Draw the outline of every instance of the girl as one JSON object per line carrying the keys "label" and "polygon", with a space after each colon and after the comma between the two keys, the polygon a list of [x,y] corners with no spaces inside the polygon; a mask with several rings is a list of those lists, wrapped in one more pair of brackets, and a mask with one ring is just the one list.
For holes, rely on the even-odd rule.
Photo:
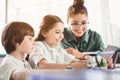
{"label": "girl", "polygon": [[34,35],[34,31],[32,27],[28,24],[24,22],[11,22],[11,23],[7,25],[3,31],[2,36],[2,44],[6,51],[8,55],[5,57],[1,63],[0,68],[0,80],[24,80],[21,78],[25,75],[23,75],[25,69],[31,69],[31,67],[29,63],[24,59],[24,55],[27,54],[28,54],[32,51],[33,47],[34,39],[33,40]]}
{"label": "girl", "polygon": [[[87,63],[86,62],[84,63],[80,63],[76,61],[79,61],[72,55],[67,53],[64,49],[59,46],[60,43],[63,38],[64,28],[64,26],[62,20],[58,17],[54,15],[46,15],[43,19],[42,24],[41,22],[40,30],[39,34],[36,39],[35,48],[33,52],[30,56],[30,59],[29,60],[33,68],[46,69],[64,69],[69,65],[71,64],[69,63],[72,63],[71,65],[73,68],[83,68],[87,67]],[[77,63],[73,63],[71,62],[75,62]]]}

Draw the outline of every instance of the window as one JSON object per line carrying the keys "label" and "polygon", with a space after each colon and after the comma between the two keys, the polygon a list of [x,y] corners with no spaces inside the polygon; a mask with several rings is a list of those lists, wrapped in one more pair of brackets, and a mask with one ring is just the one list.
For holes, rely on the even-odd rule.
{"label": "window", "polygon": [[[34,29],[36,33],[35,34],[35,38],[38,33],[39,28],[41,20],[42,20],[43,16],[44,16],[47,14],[54,14],[58,16],[64,21],[65,25],[66,26],[67,11],[69,6],[73,3],[73,0],[33,0],[0,0],[0,24],[1,22],[0,26],[2,26],[0,29],[0,35],[2,31],[5,24],[10,22],[13,21],[24,21],[28,23],[33,26]],[[120,18],[119,19],[120,10],[118,9],[119,4],[118,0],[85,0],[85,5],[88,11],[88,16],[90,24],[89,23],[89,28],[97,32],[101,35],[104,42],[106,46],[109,44],[120,46],[120,35],[119,37],[120,31],[120,22],[119,24]],[[5,52],[0,42],[0,47],[1,53],[5,53]],[[1,34],[0,36],[1,38]]]}
{"label": "window", "polygon": [[120,8],[119,0],[109,0],[109,5],[110,19],[110,24],[112,35],[111,33],[112,37],[112,44],[113,44],[120,47],[120,11],[119,6]]}
{"label": "window", "polygon": [[[6,4],[5,0],[0,0],[0,40],[1,38],[1,36],[3,28],[6,22]],[[4,49],[1,44],[1,41],[0,42],[0,53],[5,53]]]}

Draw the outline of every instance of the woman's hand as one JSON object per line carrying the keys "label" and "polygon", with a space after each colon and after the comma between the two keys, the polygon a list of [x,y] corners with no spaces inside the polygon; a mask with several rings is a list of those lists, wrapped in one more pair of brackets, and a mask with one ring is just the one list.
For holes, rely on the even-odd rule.
{"label": "woman's hand", "polygon": [[86,56],[77,50],[73,48],[70,47],[65,50],[70,54],[71,54],[77,58],[85,59],[83,58]]}

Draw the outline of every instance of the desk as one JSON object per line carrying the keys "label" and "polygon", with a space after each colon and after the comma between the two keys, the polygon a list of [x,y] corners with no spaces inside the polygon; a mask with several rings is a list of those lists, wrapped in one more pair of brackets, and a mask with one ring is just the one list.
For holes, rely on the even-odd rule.
{"label": "desk", "polygon": [[26,79],[29,80],[117,80],[115,79],[120,80],[120,69],[115,69],[103,70],[98,68],[94,68],[92,69],[88,69],[74,70],[66,70],[68,69],[64,70],[39,70],[29,73],[28,74]]}

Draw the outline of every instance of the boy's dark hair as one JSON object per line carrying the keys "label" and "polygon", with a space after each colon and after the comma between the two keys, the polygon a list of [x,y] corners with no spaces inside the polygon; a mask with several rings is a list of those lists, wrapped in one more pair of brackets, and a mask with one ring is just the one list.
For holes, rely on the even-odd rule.
{"label": "boy's dark hair", "polygon": [[16,50],[16,44],[19,43],[20,44],[23,40],[26,35],[34,36],[34,31],[32,27],[32,26],[27,23],[23,22],[11,22],[11,23],[7,25],[3,31],[2,36],[2,44],[5,49],[7,53],[8,54],[9,54],[15,50]]}

